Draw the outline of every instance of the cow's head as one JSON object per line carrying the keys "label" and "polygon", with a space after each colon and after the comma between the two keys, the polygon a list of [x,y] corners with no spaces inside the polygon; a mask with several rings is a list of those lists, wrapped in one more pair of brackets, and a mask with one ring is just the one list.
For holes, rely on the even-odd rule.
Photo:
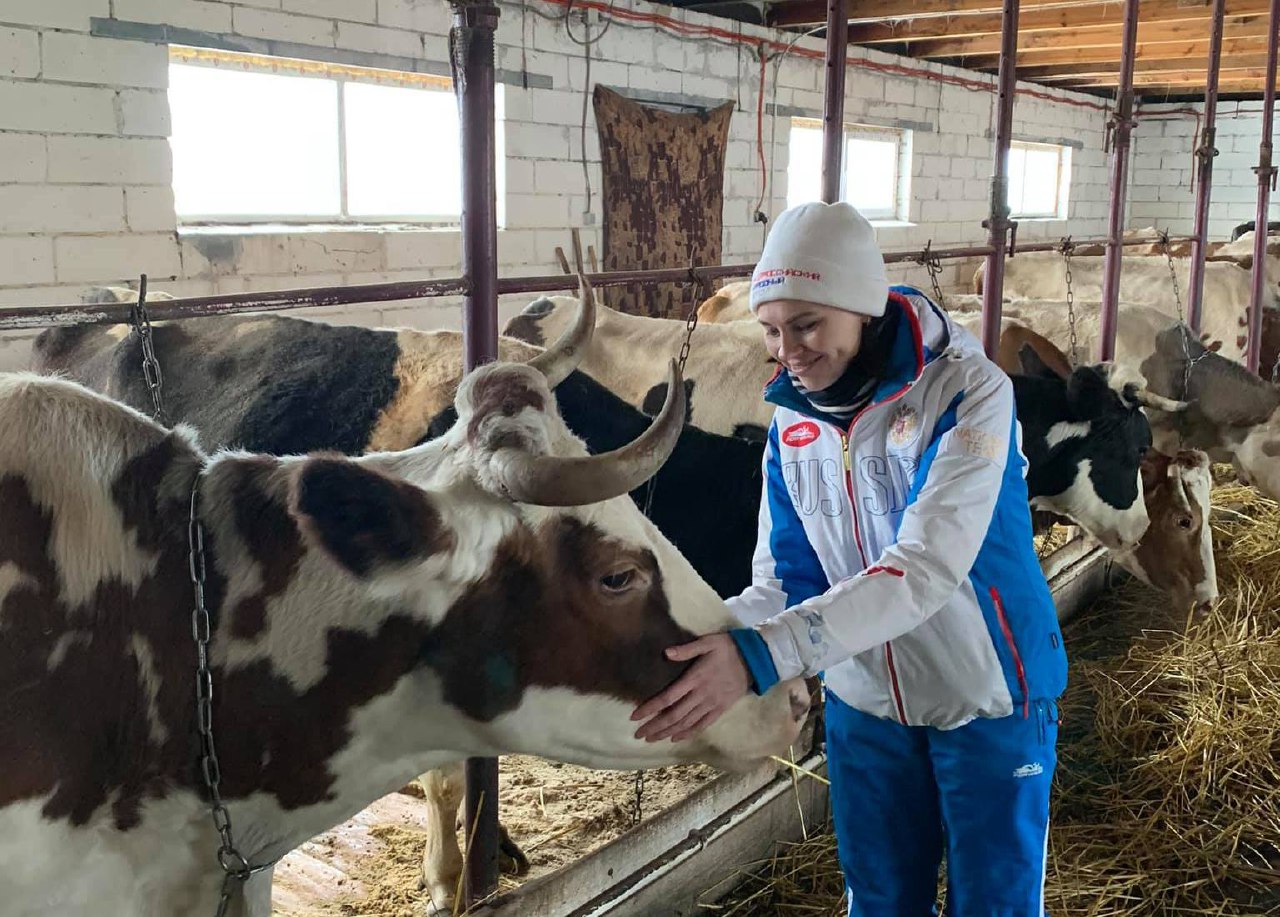
{"label": "cow's head", "polygon": [[[1046,391],[1044,402],[1028,404],[1027,410],[1039,413],[1036,425],[1023,420],[1024,429],[1033,426],[1044,430],[1042,442],[1027,445],[1040,451],[1034,468],[1033,507],[1069,518],[1110,549],[1127,549],[1136,545],[1150,522],[1142,496],[1140,463],[1152,443],[1151,430],[1140,408],[1150,397],[1132,383],[1119,378],[1112,366],[1079,366],[1065,379],[1044,363],[1029,344],[1020,352],[1025,376],[1059,384]],[[1186,407],[1173,402],[1166,402],[1170,408]]]}
{"label": "cow's head", "polygon": [[1149,452],[1141,464],[1144,500],[1151,523],[1136,549],[1120,552],[1116,556],[1119,564],[1142,581],[1168,594],[1179,609],[1194,605],[1198,611],[1206,611],[1218,596],[1211,527],[1209,522],[1211,481],[1209,456],[1202,451],[1182,450],[1173,457],[1157,451]]}
{"label": "cow's head", "polygon": [[[444,742],[469,753],[527,752],[597,767],[638,768],[694,758],[725,767],[742,767],[784,749],[796,736],[808,699],[801,684],[783,685],[762,698],[745,698],[703,735],[684,744],[651,746],[635,739],[629,711],[673,681],[685,667],[664,660],[664,648],[735,624],[723,602],[626,496],[656,471],[673,447],[685,418],[682,399],[670,398],[653,424],[638,440],[614,452],[592,457],[561,421],[548,382],[536,367],[496,363],[473,372],[461,384],[455,401],[459,420],[444,437],[406,452],[298,460],[290,508],[308,542],[321,552],[335,575],[373,600],[392,604],[420,624],[409,639],[418,641],[416,673],[385,702],[402,709],[403,716],[392,714],[406,743],[441,743],[441,720],[416,722],[414,710],[445,708]],[[673,392],[681,389],[672,364]]]}

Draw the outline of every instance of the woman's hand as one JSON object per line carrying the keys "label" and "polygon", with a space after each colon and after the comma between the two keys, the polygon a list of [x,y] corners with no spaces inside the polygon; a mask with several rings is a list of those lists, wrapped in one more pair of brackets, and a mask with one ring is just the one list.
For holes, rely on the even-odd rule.
{"label": "woman's hand", "polygon": [[705,636],[689,643],[668,648],[665,653],[668,659],[678,662],[698,659],[675,683],[636,709],[631,720],[647,720],[634,735],[652,743],[670,737],[674,741],[681,741],[699,733],[714,723],[721,715],[750,690],[750,676],[733,638],[724,632]]}

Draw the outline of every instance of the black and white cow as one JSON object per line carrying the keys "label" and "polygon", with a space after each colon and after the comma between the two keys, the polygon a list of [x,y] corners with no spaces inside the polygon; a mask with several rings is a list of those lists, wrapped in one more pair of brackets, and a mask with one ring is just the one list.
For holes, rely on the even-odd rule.
{"label": "black and white cow", "polygon": [[1137,546],[1150,522],[1143,496],[1141,462],[1152,445],[1151,428],[1132,389],[1117,391],[1103,368],[1081,365],[1064,378],[1055,369],[1041,364],[1037,355],[1030,351],[1023,356],[1023,364],[1033,372],[1012,376],[1017,413],[1022,430],[1022,448],[1028,460],[1027,482],[1032,507],[1070,519],[1113,551],[1131,550]]}

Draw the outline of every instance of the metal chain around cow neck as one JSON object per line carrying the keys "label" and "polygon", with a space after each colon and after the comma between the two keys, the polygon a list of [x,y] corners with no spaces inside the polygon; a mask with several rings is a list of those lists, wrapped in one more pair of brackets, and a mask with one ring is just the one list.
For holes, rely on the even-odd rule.
{"label": "metal chain around cow neck", "polygon": [[[252,868],[234,844],[230,814],[222,800],[220,792],[221,773],[213,733],[213,686],[208,650],[211,637],[211,619],[205,601],[206,561],[203,526],[198,515],[198,491],[203,472],[197,471],[191,490],[188,523],[188,566],[194,594],[194,604],[191,621],[193,639],[197,647],[196,720],[201,742],[200,770],[209,796],[211,815],[220,840],[216,857],[224,876],[215,913],[217,917],[225,917],[237,884],[242,885],[253,875],[273,867],[276,860]],[[143,373],[153,402],[153,415],[158,422],[169,427],[163,394],[163,374],[154,350],[151,324],[146,308],[147,277],[144,273],[140,278],[137,302],[131,312],[132,323],[140,338],[143,354]]]}

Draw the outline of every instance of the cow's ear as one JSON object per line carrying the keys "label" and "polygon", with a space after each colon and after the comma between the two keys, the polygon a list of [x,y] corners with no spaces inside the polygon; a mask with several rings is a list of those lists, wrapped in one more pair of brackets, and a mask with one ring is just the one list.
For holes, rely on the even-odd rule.
{"label": "cow's ear", "polygon": [[1023,343],[1018,353],[1019,360],[1024,375],[1043,378],[1060,379],[1061,375],[1050,368],[1040,355],[1030,343]]}
{"label": "cow's ear", "polygon": [[298,473],[293,492],[293,510],[304,532],[339,564],[358,577],[367,577],[382,569],[392,568],[420,561],[453,545],[453,536],[427,494],[415,486],[342,458],[316,458],[307,460]]}

